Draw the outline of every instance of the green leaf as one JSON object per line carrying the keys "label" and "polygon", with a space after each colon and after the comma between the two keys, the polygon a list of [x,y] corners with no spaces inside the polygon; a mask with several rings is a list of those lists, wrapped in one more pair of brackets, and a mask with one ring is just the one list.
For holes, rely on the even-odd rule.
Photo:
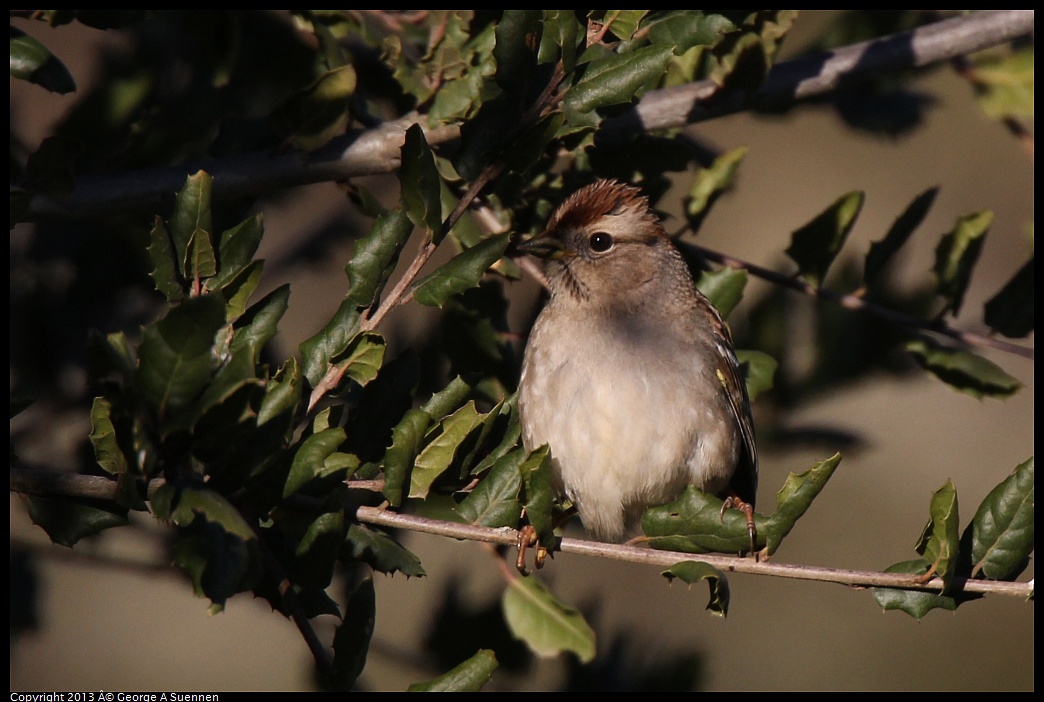
{"label": "green leaf", "polygon": [[549,549],[556,543],[552,515],[555,498],[553,483],[552,464],[548,447],[544,445],[528,455],[519,468],[525,495],[524,504],[526,517],[535,530],[541,545]]}
{"label": "green leaf", "polygon": [[321,331],[303,342],[300,347],[301,352],[303,373],[313,387],[319,383],[330,368],[331,358],[343,352],[358,330],[360,314],[357,304],[351,298],[344,298],[334,315]]}
{"label": "green leaf", "polygon": [[174,210],[167,224],[174,246],[177,260],[182,276],[187,279],[191,278],[191,272],[184,267],[188,259],[189,246],[194,234],[198,229],[208,233],[212,231],[211,209],[212,177],[204,171],[199,171],[187,177],[185,184],[177,194]]}
{"label": "green leaf", "polygon": [[164,295],[168,302],[177,302],[184,298],[184,292],[179,272],[181,268],[176,258],[172,240],[162,220],[156,216],[153,228],[150,232],[150,243],[147,249],[153,268],[150,274],[156,285],[156,289]]}
{"label": "green leaf", "polygon": [[352,339],[344,353],[344,358],[335,357],[338,366],[345,368],[345,375],[363,387],[376,378],[382,366],[386,349],[386,342],[380,334],[373,332],[361,332]]}
{"label": "green leaf", "polygon": [[350,689],[364,668],[370,643],[374,628],[376,608],[373,581],[367,576],[359,584],[349,598],[343,623],[338,627],[333,639],[335,677],[338,688],[345,691]]}
{"label": "green leaf", "polygon": [[[737,510],[728,510],[722,515],[723,500],[698,490],[694,485],[688,485],[678,500],[667,505],[647,509],[641,519],[642,530],[649,538],[651,548],[692,553],[737,553],[750,551],[750,541],[745,514]],[[755,514],[757,548],[765,542],[768,519],[759,514]]]}
{"label": "green leaf", "polygon": [[392,430],[392,442],[384,457],[385,485],[381,491],[391,506],[398,507],[402,504],[404,486],[409,481],[414,462],[421,449],[425,433],[431,422],[431,417],[423,410],[415,408],[409,410],[402,419]]}
{"label": "green leaf", "polygon": [[742,298],[743,293],[748,277],[746,271],[726,267],[716,271],[707,270],[702,272],[696,286],[708,299],[725,320]]}
{"label": "green leaf", "polygon": [[444,389],[432,395],[422,407],[434,420],[438,421],[458,408],[472,391],[473,387],[459,376],[450,381]]}
{"label": "green leaf", "polygon": [[782,42],[798,14],[797,10],[758,10],[751,14],[740,27],[724,34],[714,47],[714,53],[718,58],[718,65],[710,77],[722,86],[723,92],[734,91],[754,93],[762,86],[775,60],[776,55]]}
{"label": "green leaf", "polygon": [[250,298],[259,285],[263,270],[264,261],[254,261],[249,264],[236,276],[221,289],[221,295],[226,301],[226,320],[235,322],[245,311]]}
{"label": "green leaf", "polygon": [[180,527],[189,527],[200,517],[208,522],[219,526],[227,533],[245,541],[253,540],[256,536],[251,526],[233,504],[228,499],[214,491],[204,487],[190,486],[179,488],[170,483],[166,483],[157,490],[152,499],[153,508],[161,518],[168,519]]}
{"label": "green leaf", "polygon": [[774,385],[774,378],[778,365],[777,361],[769,355],[763,352],[754,350],[737,350],[736,355],[744,374],[748,397],[752,403],[761,393],[771,389]]}
{"label": "green leaf", "polygon": [[1035,536],[1034,525],[1034,460],[1032,457],[1016,468],[1012,474],[993,489],[982,502],[965,535],[970,541],[970,555],[972,562],[971,577],[985,577],[990,579],[1007,580],[1017,577],[1026,566],[1034,547]]}
{"label": "green leaf", "polygon": [[677,577],[690,586],[701,581],[707,581],[710,591],[710,600],[706,606],[712,613],[723,617],[727,616],[730,598],[730,591],[727,579],[723,573],[709,564],[695,561],[687,561],[674,564],[668,569],[660,573],[670,581]]}
{"label": "green leaf", "polygon": [[944,311],[959,312],[975,264],[979,256],[984,239],[993,221],[993,212],[985,210],[958,218],[955,229],[944,235],[936,249],[936,257],[934,271],[938,281],[937,294],[947,299]]}
{"label": "green leaf", "polygon": [[344,65],[325,72],[304,90],[288,99],[273,112],[273,117],[280,125],[288,143],[303,151],[312,151],[327,143],[335,136],[343,132],[348,121],[350,104],[356,87],[357,77],[352,65]]}
{"label": "green leaf", "polygon": [[390,536],[381,531],[358,524],[352,524],[348,530],[345,543],[354,559],[368,564],[375,570],[390,575],[400,571],[407,577],[422,577],[426,574],[417,556],[399,544]]}
{"label": "green leaf", "polygon": [[219,359],[215,351],[215,337],[225,325],[225,310],[221,300],[207,296],[190,299],[170,310],[166,317],[145,329],[142,342],[138,352],[139,363],[138,374],[139,386],[146,400],[161,417],[187,406],[201,394],[219,365]]}
{"label": "green leaf", "polygon": [[511,579],[501,601],[506,623],[514,636],[524,641],[535,654],[543,658],[552,657],[564,651],[573,652],[583,664],[590,662],[595,657],[595,635],[579,611],[560,603],[541,582],[532,577]]}
{"label": "green leaf", "polygon": [[417,226],[428,230],[436,244],[440,240],[442,232],[441,181],[431,149],[428,145],[422,128],[415,124],[406,131],[405,140],[401,150],[401,167],[398,174],[401,188],[401,199],[410,220]]}
{"label": "green leaf", "polygon": [[411,471],[409,496],[412,500],[426,498],[431,487],[435,480],[451,466],[458,449],[480,425],[483,415],[476,409],[474,401],[469,401],[466,405],[451,414],[439,423],[436,430],[440,432],[418,455]]}
{"label": "green leaf", "polygon": [[58,59],[38,41],[15,27],[10,26],[10,74],[16,78],[37,84],[51,92],[62,94],[70,93],[76,89],[75,81],[63,63]]}
{"label": "green leaf", "polygon": [[[343,457],[347,454],[338,454],[337,450],[347,437],[343,428],[335,427],[320,431],[306,438],[295,453],[283,492],[284,499],[298,491],[314,479],[326,477],[347,469]],[[359,462],[355,459],[356,468]]]}
{"label": "green leaf", "polygon": [[685,213],[694,230],[698,229],[714,201],[723,193],[731,187],[738,169],[749,150],[747,147],[737,147],[717,157],[709,167],[700,170],[693,182],[685,199]]}
{"label": "green leaf", "polygon": [[407,691],[412,692],[476,692],[481,690],[484,684],[490,680],[498,665],[495,653],[491,650],[481,649],[473,656],[444,674],[426,682],[411,684]]}
{"label": "green leaf", "polygon": [[841,197],[809,223],[792,233],[791,245],[785,252],[799,266],[799,275],[817,288],[821,285],[831,264],[841,249],[858,216],[865,199],[865,194],[860,191],[853,191]]}
{"label": "green leaf", "polygon": [[920,365],[956,390],[977,398],[987,397],[1004,398],[1012,395],[1021,388],[1021,383],[990,361],[982,357],[963,350],[944,347],[926,339],[916,339],[908,342],[906,348]]}
{"label": "green leaf", "polygon": [[222,233],[219,239],[219,269],[215,277],[208,282],[207,289],[214,290],[222,288],[251,264],[262,239],[264,231],[262,214],[258,213]]}
{"label": "green leaf", "polygon": [[345,269],[349,283],[348,298],[360,308],[364,308],[372,306],[384,288],[398,261],[400,254],[412,231],[413,226],[405,211],[400,209],[390,211],[378,217],[368,233],[356,242],[352,257]]}
{"label": "green leaf", "polygon": [[543,10],[544,15],[542,21],[543,26],[537,58],[539,64],[552,63],[561,58],[564,71],[567,75],[574,69],[576,61],[576,50],[579,39],[581,26],[577,21],[574,12],[569,10]]}
{"label": "green leaf", "polygon": [[[874,596],[880,606],[885,610],[901,610],[919,620],[923,618],[932,609],[938,608],[953,611],[957,608],[957,600],[953,597],[927,591],[882,588],[874,588]],[[914,576],[923,576],[932,565],[924,558],[897,563],[884,570],[888,573],[905,573]],[[911,577],[911,583],[916,578]]]}
{"label": "green leaf", "polygon": [[616,37],[625,42],[630,41],[634,35],[642,21],[650,11],[644,10],[606,10],[604,15],[601,19],[602,24],[607,27]]}
{"label": "green leaf", "polygon": [[1034,258],[1032,257],[997,294],[985,304],[985,320],[992,330],[1012,338],[1023,338],[1034,330],[1035,299],[1034,280]]}
{"label": "green leaf", "polygon": [[1033,44],[1020,47],[1010,55],[1000,56],[982,54],[971,58],[973,66],[970,76],[980,107],[991,117],[996,119],[1013,118],[1023,118],[1033,119],[1035,106],[1034,89],[1035,58]]}
{"label": "green leaf", "polygon": [[799,476],[791,472],[777,495],[777,506],[776,511],[765,526],[766,530],[766,548],[769,555],[773,554],[796,522],[807,510],[826,484],[841,461],[842,456],[838,453],[833,456],[817,463]]}
{"label": "green leaf", "polygon": [[112,403],[104,397],[94,397],[90,415],[92,431],[89,436],[97,462],[101,468],[117,479],[117,502],[124,507],[140,510],[147,509],[139,490],[136,479],[142,474],[137,465],[128,460],[120,444],[112,418]]}
{"label": "green leaf", "polygon": [[464,291],[477,286],[482,276],[491,265],[501,258],[510,240],[510,232],[491,237],[457,255],[417,283],[414,289],[413,296],[416,301],[424,305],[442,307],[450,297]]}
{"label": "green leaf", "polygon": [[715,14],[708,15],[698,10],[680,10],[647,23],[649,40],[656,44],[675,46],[674,53],[679,56],[695,46],[712,46],[718,42],[724,33],[735,29],[735,25],[723,15]]}
{"label": "green leaf", "polygon": [[258,427],[265,425],[281,416],[288,419],[294,415],[301,400],[301,372],[295,357],[291,356],[286,361],[283,366],[273,378],[268,381],[263,399],[256,419]]}
{"label": "green leaf", "polygon": [[496,41],[493,53],[497,68],[494,78],[499,86],[506,92],[513,93],[521,97],[527,91],[535,65],[535,56],[529,45],[531,40],[527,37],[538,32],[541,15],[540,10],[505,10],[496,27],[495,34]]}
{"label": "green leaf", "polygon": [[293,573],[293,584],[302,587],[317,587],[323,589],[327,588],[332,580],[335,561],[344,536],[344,510],[321,514],[308,526],[295,551],[295,565]]}
{"label": "green leaf", "polygon": [[192,234],[189,240],[187,253],[183,268],[186,276],[189,280],[205,280],[214,276],[217,271],[217,265],[216,256],[210,238],[210,233],[201,229],[196,229]]}
{"label": "green leaf", "polygon": [[517,527],[522,511],[519,495],[522,485],[520,469],[527,456],[525,448],[519,448],[506,454],[496,461],[487,474],[461,503],[457,506],[456,511],[466,523],[495,527]]}
{"label": "green leaf", "polygon": [[28,498],[28,513],[33,523],[43,528],[53,543],[63,546],[71,547],[84,537],[97,534],[106,529],[128,524],[127,508],[107,500],[92,500],[80,498],[53,498],[33,495]]}
{"label": "green leaf", "polygon": [[565,94],[565,106],[570,111],[583,114],[612,105],[630,102],[641,89],[653,83],[663,75],[668,61],[673,54],[673,46],[649,46],[621,54],[613,54],[591,62],[580,81]]}
{"label": "green leaf", "polygon": [[955,488],[951,481],[948,482],[933,494],[930,505],[930,519],[923,531],[916,549],[932,566],[935,576],[941,579],[944,584],[944,593],[949,590],[957,566],[959,549],[959,525],[958,502]]}
{"label": "green leaf", "polygon": [[897,219],[881,241],[872,243],[866,257],[864,273],[864,281],[869,284],[876,280],[893,256],[906,242],[914,231],[923,221],[938,194],[938,187],[927,190],[916,197]]}

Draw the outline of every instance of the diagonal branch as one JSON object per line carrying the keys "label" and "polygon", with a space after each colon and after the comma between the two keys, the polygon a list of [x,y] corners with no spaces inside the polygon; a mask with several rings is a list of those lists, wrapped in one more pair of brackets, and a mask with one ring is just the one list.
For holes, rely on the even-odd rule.
{"label": "diagonal branch", "polygon": [[[406,130],[415,123],[425,123],[416,112],[372,129],[359,131],[338,138],[313,153],[268,151],[162,168],[77,178],[73,191],[61,201],[37,194],[31,199],[30,216],[90,217],[129,209],[157,210],[168,196],[182,186],[186,176],[202,168],[212,175],[214,199],[250,196],[282,188],[392,172],[399,167],[399,152]],[[785,104],[830,92],[841,86],[879,76],[883,72],[922,67],[1003,43],[1034,33],[1033,10],[998,10],[979,12],[929,25],[918,29],[774,65],[763,88],[752,98],[728,107],[730,112],[769,105]],[[720,116],[725,113],[708,111],[701,103],[718,89],[716,85],[705,81],[649,92],[630,112],[605,122],[599,134],[600,141],[613,142],[639,131],[653,131],[679,127]],[[459,138],[459,126],[451,125],[426,130],[427,143],[437,145]],[[723,105],[736,101],[720,100]]]}

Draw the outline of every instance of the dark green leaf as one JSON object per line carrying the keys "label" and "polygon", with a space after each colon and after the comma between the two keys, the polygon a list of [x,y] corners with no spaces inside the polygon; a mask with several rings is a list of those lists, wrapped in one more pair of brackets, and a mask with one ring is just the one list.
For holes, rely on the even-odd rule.
{"label": "dark green leaf", "polygon": [[93,500],[78,498],[52,498],[33,495],[28,498],[28,512],[33,523],[43,528],[53,542],[59,545],[71,547],[84,537],[97,534],[106,529],[128,524],[127,508],[107,500]]}
{"label": "dark green leaf", "polygon": [[710,77],[721,85],[724,91],[740,91],[753,94],[762,86],[775,60],[779,47],[798,14],[796,10],[757,10],[745,20],[743,25],[735,30],[724,34],[714,47],[714,53],[718,58],[719,65]]}
{"label": "dark green leaf", "polygon": [[1034,526],[1034,459],[1031,457],[991,491],[983,501],[969,527],[966,536],[970,537],[972,567],[971,576],[1005,580],[1016,578],[1025,567],[1034,548],[1035,535]]}
{"label": "dark green leaf", "polygon": [[343,623],[338,627],[333,639],[335,676],[339,689],[346,691],[350,689],[364,668],[375,621],[375,596],[372,578],[366,577],[356,588],[349,598]]}
{"label": "dark green leaf", "polygon": [[370,307],[379,296],[393,271],[413,228],[409,218],[402,209],[390,211],[378,217],[368,233],[356,242],[352,258],[345,268],[349,283],[348,298],[360,308]]}
{"label": "dark green leaf", "polygon": [[219,240],[219,270],[215,278],[208,282],[207,290],[219,289],[229,282],[251,263],[263,236],[264,231],[262,214],[259,213],[222,233]]}
{"label": "dark green leaf", "polygon": [[322,330],[301,344],[302,367],[305,376],[313,387],[318,384],[330,368],[332,358],[344,351],[350,340],[354,338],[358,330],[360,314],[357,304],[349,297],[343,300],[334,315]]}
{"label": "dark green leaf", "polygon": [[350,103],[356,87],[356,72],[350,64],[327,71],[301,92],[291,97],[273,112],[273,117],[280,125],[288,143],[303,151],[311,151],[327,143],[335,136],[343,132],[348,120]]}
{"label": "dark green leaf", "polygon": [[993,212],[985,210],[959,218],[955,227],[952,231],[943,236],[936,250],[936,257],[934,271],[938,281],[937,293],[946,299],[946,310],[958,314],[974,267],[980,253],[984,239],[993,221]]}
{"label": "dark green leaf", "polygon": [[606,10],[604,15],[601,19],[602,24],[607,27],[619,40],[626,42],[631,40],[645,16],[650,12],[647,10]]}
{"label": "dark green leaf", "polygon": [[526,517],[536,531],[540,544],[549,549],[556,543],[552,516],[555,494],[553,483],[552,466],[548,447],[546,445],[539,448],[526,457],[519,469],[521,475],[525,498],[524,503]]}
{"label": "dark green leaf", "polygon": [[256,538],[253,529],[236,507],[223,496],[212,490],[203,487],[189,486],[180,489],[167,482],[153,496],[152,502],[155,508],[162,503],[163,507],[157,509],[157,514],[163,513],[179,527],[189,527],[200,517],[210,523],[218,525],[227,533],[245,541]]}
{"label": "dark green leaf", "polygon": [[540,10],[505,10],[495,29],[496,44],[492,52],[497,66],[495,81],[506,92],[513,93],[520,97],[524,95],[530,82],[535,65],[535,58],[529,37],[538,31],[541,15]]}
{"label": "dark green leaf", "polygon": [[990,361],[982,357],[966,351],[944,347],[926,339],[916,339],[908,342],[906,348],[920,365],[957,390],[977,398],[987,397],[1004,398],[1012,395],[1021,388],[1021,383]]}
{"label": "dark green leaf", "polygon": [[181,268],[177,260],[170,236],[162,220],[156,216],[154,225],[150,233],[150,243],[147,249],[153,268],[150,274],[156,285],[156,289],[164,295],[168,302],[177,302],[184,298],[184,293],[179,272]]}
{"label": "dark green leaf", "polygon": [[92,430],[89,439],[94,449],[96,460],[103,470],[115,477],[125,474],[128,470],[128,462],[117,441],[116,434],[111,418],[112,405],[110,401],[103,397],[95,397],[90,414]]}
{"label": "dark green leaf", "polygon": [[[874,588],[874,596],[880,606],[885,610],[901,610],[919,620],[923,618],[931,609],[939,608],[951,611],[957,609],[957,600],[952,597],[927,591]],[[885,570],[886,573],[905,573],[911,575],[911,583],[915,582],[916,576],[923,576],[932,565],[925,559],[917,559],[894,564]]]}
{"label": "dark green leaf", "polygon": [[1000,291],[985,304],[985,320],[992,330],[1009,337],[1016,338],[1024,337],[1034,330],[1035,315],[1034,258],[1032,257]]}
{"label": "dark green leaf", "polygon": [[482,649],[473,656],[444,674],[426,682],[411,684],[407,691],[412,692],[476,692],[481,690],[484,684],[490,680],[498,665],[494,652],[490,650]]}
{"label": "dark green leaf", "polygon": [[744,374],[748,397],[752,403],[759,394],[772,388],[774,384],[774,377],[778,365],[777,361],[764,352],[753,350],[737,350],[736,354]]}
{"label": "dark green leaf", "polygon": [[595,657],[595,635],[579,611],[559,602],[541,582],[532,577],[511,579],[503,595],[502,604],[505,619],[513,635],[525,642],[536,655],[545,658],[553,657],[564,651],[572,652],[584,663],[590,662]]}
{"label": "dark green leaf", "polygon": [[799,274],[814,286],[819,287],[822,283],[831,264],[841,249],[862,207],[865,197],[862,191],[853,191],[841,197],[810,222],[793,233],[790,247],[785,252],[799,266]]}
{"label": "dark green leaf", "polygon": [[335,358],[338,366],[345,369],[345,375],[363,387],[377,377],[383,363],[386,346],[386,342],[382,336],[374,332],[364,332],[357,335],[349,344],[344,353],[344,358]]}
{"label": "dark green leaf", "polygon": [[295,357],[291,356],[287,360],[276,376],[269,380],[266,386],[264,398],[258,411],[256,421],[259,428],[281,416],[287,418],[292,417],[295,413],[301,399],[301,372]]}
{"label": "dark green leaf", "polygon": [[542,64],[554,62],[561,58],[564,71],[567,75],[574,69],[576,60],[576,50],[579,38],[580,25],[577,21],[574,12],[570,10],[544,10],[543,26],[540,45],[538,49],[538,63]]}
{"label": "dark green leaf", "polygon": [[727,319],[729,315],[742,298],[743,292],[747,282],[747,271],[725,267],[717,271],[703,271],[697,283],[697,287],[708,299],[721,315],[723,319]]}
{"label": "dark green leaf", "polygon": [[353,558],[368,564],[375,570],[390,575],[400,571],[407,577],[421,577],[426,575],[419,559],[384,532],[358,524],[352,524],[347,531],[346,544]]}
{"label": "dark green leaf", "polygon": [[458,408],[472,391],[472,386],[458,376],[451,381],[444,389],[434,394],[422,407],[434,420],[438,421]]}
{"label": "dark green leaf", "polygon": [[727,579],[723,573],[707,563],[694,561],[687,561],[674,564],[668,569],[660,573],[670,581],[677,577],[690,586],[701,581],[707,581],[710,591],[710,600],[707,607],[712,613],[723,617],[727,616],[730,598],[730,592]]}
{"label": "dark green leaf", "polygon": [[192,234],[189,240],[187,253],[183,268],[187,279],[203,281],[216,275],[217,269],[216,256],[210,238],[210,233],[201,229],[196,229]]}
{"label": "dark green leaf", "polygon": [[630,102],[639,90],[651,84],[663,75],[668,61],[673,54],[673,46],[649,46],[622,54],[614,54],[591,62],[582,79],[565,94],[565,106],[575,113],[587,113],[606,106]]}
{"label": "dark green leaf", "polygon": [[522,485],[520,469],[527,455],[526,449],[518,448],[497,460],[487,474],[464,500],[457,506],[456,511],[466,522],[478,525],[497,527],[507,526],[517,527],[523,509],[518,497]]}
{"label": "dark green leaf", "polygon": [[[777,494],[777,506],[776,511],[765,526],[766,532],[766,548],[769,555],[773,554],[796,522],[807,510],[815,498],[822,490],[841,461],[840,453],[818,463],[800,475],[790,473],[784,485]],[[761,526],[757,525],[760,537]]]}
{"label": "dark green leaf", "polygon": [[139,358],[138,378],[140,387],[146,399],[160,416],[187,406],[196,399],[208,383],[220,362],[214,351],[216,334],[225,324],[225,310],[221,300],[207,296],[190,299],[170,310],[165,318],[146,328],[138,354]]}
{"label": "dark green leaf", "polygon": [[952,482],[948,482],[933,494],[930,505],[930,519],[923,531],[916,549],[932,566],[935,577],[940,578],[944,584],[944,593],[949,589],[957,567],[959,548],[959,524],[958,503],[956,490]]}
{"label": "dark green leaf", "polygon": [[431,423],[431,417],[423,410],[414,408],[408,411],[401,421],[392,430],[392,442],[384,457],[385,484],[382,492],[390,505],[397,507],[401,505],[403,497],[403,491],[410,477],[414,462],[423,444],[425,432]]}
{"label": "dark green leaf", "polygon": [[317,587],[323,589],[329,586],[332,579],[334,564],[344,536],[344,512],[340,511],[321,514],[309,525],[295,551],[296,560],[293,575],[294,584],[303,587]]}
{"label": "dark green leaf", "polygon": [[[652,548],[693,553],[737,553],[750,551],[750,541],[745,514],[737,510],[728,510],[722,515],[722,500],[689,485],[679,498],[671,504],[647,509],[641,518],[642,531],[650,538],[649,543]],[[756,513],[757,547],[764,543],[768,519]]]}
{"label": "dark green leaf", "polygon": [[673,45],[678,56],[694,46],[714,46],[724,33],[735,29],[735,25],[724,16],[715,14],[708,15],[698,10],[682,10],[668,14],[662,18],[648,23],[648,36],[653,43],[663,45]]}
{"label": "dark green leaf", "polygon": [[16,78],[29,81],[55,93],[68,94],[77,88],[68,68],[38,41],[15,27],[10,26],[10,74]]}
{"label": "dark green leaf", "polygon": [[347,437],[343,428],[337,427],[326,429],[311,435],[303,441],[295,454],[287,480],[283,490],[283,498],[287,497],[298,491],[314,479],[321,478],[348,469],[341,457],[347,454],[337,454],[337,450]]}
{"label": "dark green leaf", "polygon": [[440,307],[452,296],[477,285],[482,276],[491,265],[501,258],[510,240],[510,232],[491,237],[457,255],[417,283],[414,289],[414,299],[421,304]]}
{"label": "dark green leaf", "polygon": [[168,221],[168,228],[173,241],[177,260],[183,277],[190,278],[190,272],[183,267],[188,258],[189,245],[195,232],[201,230],[208,233],[212,231],[211,208],[212,177],[204,171],[199,171],[187,177],[185,185],[177,194],[174,210]]}
{"label": "dark green leaf", "polygon": [[938,193],[938,188],[930,188],[916,197],[897,219],[882,240],[872,243],[865,260],[864,281],[869,284],[875,281],[896,252],[906,243],[912,233],[922,222],[928,211],[931,207]]}
{"label": "dark green leaf", "polygon": [[411,221],[417,226],[427,229],[437,244],[441,236],[442,218],[441,195],[441,179],[435,164],[434,157],[428,145],[421,127],[415,124],[406,131],[405,140],[401,150],[401,167],[399,173],[402,202]]}

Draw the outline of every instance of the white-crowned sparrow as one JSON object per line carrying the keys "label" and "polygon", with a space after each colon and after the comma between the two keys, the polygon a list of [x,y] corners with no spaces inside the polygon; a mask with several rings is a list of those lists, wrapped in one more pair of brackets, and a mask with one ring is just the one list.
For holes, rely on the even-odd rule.
{"label": "white-crowned sparrow", "polygon": [[636,533],[645,508],[675,500],[688,483],[728,499],[727,504],[746,510],[753,549],[754,538],[753,507],[756,495],[758,461],[748,397],[727,327],[704,295],[697,290],[687,266],[638,188],[602,179],[573,193],[553,212],[545,232],[521,245],[520,250],[543,259],[551,296],[535,323],[526,348],[519,390],[519,402],[524,445],[531,450],[548,443],[558,489],[575,505],[588,533],[598,540],[619,541]]}

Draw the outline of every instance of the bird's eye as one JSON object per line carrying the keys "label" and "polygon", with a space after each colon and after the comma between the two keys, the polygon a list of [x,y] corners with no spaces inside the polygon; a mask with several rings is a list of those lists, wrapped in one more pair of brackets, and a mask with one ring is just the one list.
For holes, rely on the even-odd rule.
{"label": "bird's eye", "polygon": [[614,242],[612,237],[610,234],[603,232],[598,232],[591,235],[589,241],[591,249],[596,252],[605,252],[612,248]]}

